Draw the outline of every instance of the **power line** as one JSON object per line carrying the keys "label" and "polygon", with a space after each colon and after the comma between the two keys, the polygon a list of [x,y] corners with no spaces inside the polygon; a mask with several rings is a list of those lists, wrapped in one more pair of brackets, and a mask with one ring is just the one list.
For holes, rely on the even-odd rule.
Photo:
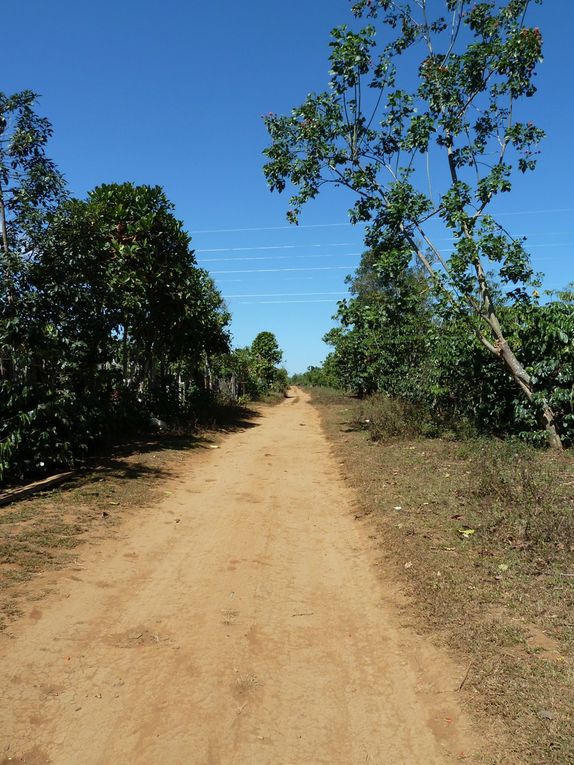
{"label": "power line", "polygon": [[[356,242],[331,242],[324,244],[292,244],[268,245],[253,247],[221,247],[199,248],[194,251],[205,262],[210,262],[214,263],[218,260],[256,260],[256,258],[211,258],[211,253],[234,252],[257,252],[269,250],[289,250],[316,249],[328,247],[352,247]],[[572,235],[574,231],[541,231],[526,235],[527,240],[526,247],[565,247],[572,246],[570,242],[558,243],[542,245],[543,244],[529,244],[529,240],[533,237],[538,238],[542,236],[561,236]],[[438,237],[436,241],[447,242],[452,242],[455,238],[451,236]],[[332,257],[341,253],[330,253],[326,255],[311,255],[303,257]],[[363,253],[345,253],[348,255],[355,255]],[[210,253],[207,259],[203,253]],[[293,257],[302,257],[294,255]]]}
{"label": "power line", "polygon": [[263,226],[240,228],[230,228],[190,231],[191,234],[231,233],[240,232],[267,231],[270,230],[287,230],[313,228],[318,228],[339,227],[355,225],[366,225],[362,222],[355,224],[348,222],[344,223],[336,223],[287,225],[279,226]]}
{"label": "power line", "polygon": [[282,300],[260,301],[241,301],[238,305],[245,305],[288,304],[298,304],[321,303],[332,303],[335,301],[335,297],[330,299],[304,300]]}
{"label": "power line", "polygon": [[[352,252],[348,253],[329,253],[298,255],[287,255],[283,256],[279,255],[219,258],[201,258],[197,260],[204,265],[211,263],[222,262],[243,262],[248,261],[283,260],[312,259],[338,257],[358,257],[363,254],[360,252]],[[574,243],[568,242],[563,243],[535,243],[531,244],[525,243],[525,249],[567,247],[574,247]],[[441,248],[440,252],[455,252],[454,248]]]}
{"label": "power line", "polygon": [[276,260],[282,260],[311,259],[337,257],[358,257],[363,254],[359,252],[353,252],[351,253],[339,253],[296,255],[289,255],[283,256],[279,255],[259,256],[241,257],[219,258],[202,258],[200,262],[204,264],[219,262],[230,262]]}
{"label": "power line", "polygon": [[311,244],[287,245],[273,245],[250,247],[207,248],[200,248],[195,250],[196,253],[212,253],[240,251],[278,250],[279,249],[299,249],[303,247],[316,248],[330,247],[347,246],[353,246],[354,242],[345,242],[341,243]]}
{"label": "power line", "polygon": [[[259,226],[239,228],[228,228],[197,230],[191,230],[191,234],[233,233],[240,232],[266,231],[277,230],[289,230],[315,228],[319,228],[342,227],[358,225],[366,225],[366,222],[359,222],[355,224],[348,222],[339,222],[337,223],[309,224],[274,226]],[[560,212],[573,212],[574,208],[549,208],[551,209],[527,210],[521,210],[504,212],[492,213],[492,217],[501,216],[507,216],[531,214],[544,214]]]}
{"label": "power line", "polygon": [[283,272],[306,271],[317,271],[340,270],[354,269],[355,265],[349,265],[345,266],[312,267],[294,268],[262,269],[232,270],[210,271],[210,274],[225,274],[248,273],[260,273]]}
{"label": "power line", "polygon": [[295,293],[259,293],[249,294],[227,295],[223,295],[224,299],[264,297],[299,297],[331,295],[345,295],[349,293],[346,291],[333,291],[329,292],[317,292]]}

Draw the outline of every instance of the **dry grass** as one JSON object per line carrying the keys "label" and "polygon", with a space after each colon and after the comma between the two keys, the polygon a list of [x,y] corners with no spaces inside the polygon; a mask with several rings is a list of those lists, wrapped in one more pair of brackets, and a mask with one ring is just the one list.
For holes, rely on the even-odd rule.
{"label": "dry grass", "polygon": [[337,450],[345,475],[358,492],[361,516],[368,524],[386,574],[397,578],[415,605],[415,626],[452,648],[470,670],[460,694],[476,713],[484,717],[496,733],[488,765],[518,763],[564,765],[574,762],[574,530],[572,515],[574,502],[573,457],[559,456],[491,442],[456,442],[437,439],[392,438],[376,443],[356,427],[360,405],[356,400],[314,389],[313,402],[321,412],[326,433]]}

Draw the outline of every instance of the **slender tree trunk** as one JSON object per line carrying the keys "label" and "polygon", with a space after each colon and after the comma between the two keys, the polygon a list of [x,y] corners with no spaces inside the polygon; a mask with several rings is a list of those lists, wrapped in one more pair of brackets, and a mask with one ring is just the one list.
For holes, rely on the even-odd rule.
{"label": "slender tree trunk", "polygon": [[5,257],[8,259],[9,249],[7,231],[6,212],[3,193],[2,187],[0,185],[0,222],[2,238],[2,245]]}
{"label": "slender tree trunk", "polygon": [[[530,402],[533,403],[533,397],[534,391],[531,377],[516,356],[504,337],[500,334],[499,338],[493,346],[488,341],[481,337],[483,344],[503,361],[516,383]],[[559,450],[563,449],[562,442],[557,430],[556,426],[554,413],[549,405],[545,401],[541,409],[540,416],[541,424],[547,433],[548,443],[551,448]]]}
{"label": "slender tree trunk", "polygon": [[[479,259],[476,259],[475,268],[482,300],[483,313],[482,317],[492,331],[496,339],[494,345],[481,336],[482,343],[503,361],[515,381],[527,398],[529,402],[533,404],[533,396],[534,392],[532,379],[516,356],[503,334],[502,329],[492,302],[485,273]],[[544,401],[539,416],[542,425],[546,431],[549,445],[552,449],[562,450],[563,446],[556,427],[555,416],[550,406]]]}
{"label": "slender tree trunk", "polygon": [[[489,326],[496,339],[494,344],[489,342],[486,338],[479,334],[480,339],[487,348],[503,361],[515,381],[530,402],[533,403],[533,386],[531,378],[510,347],[503,334],[492,300],[487,277],[477,252],[473,261],[482,303],[478,312],[480,316]],[[555,424],[555,416],[549,405],[545,402],[542,407],[540,419],[542,425],[546,431],[550,447],[561,451],[563,446]],[[454,146],[452,137],[447,131],[446,144],[449,170],[453,184],[458,183],[458,174],[454,156]],[[471,231],[467,223],[463,223],[463,231],[467,240],[474,242]],[[501,162],[504,154],[505,146],[500,157]]]}
{"label": "slender tree trunk", "polygon": [[[505,364],[513,379],[530,403],[533,403],[534,390],[531,378],[512,350],[503,334],[490,294],[486,276],[478,257],[474,265],[481,297],[482,305],[469,300],[469,305],[489,327],[496,340],[493,344],[480,332],[476,332],[479,339],[485,347]],[[556,418],[550,406],[545,402],[542,406],[540,414],[540,421],[547,434],[548,444],[552,449],[563,450],[563,445],[556,427]],[[421,251],[416,242],[411,238],[411,244],[423,266],[433,280],[436,276],[434,269],[432,265]],[[470,234],[466,231],[466,236],[470,238]]]}
{"label": "slender tree trunk", "polygon": [[129,371],[129,361],[128,338],[127,325],[125,320],[123,326],[122,349],[122,355],[123,377],[124,385],[127,384],[128,375]]}
{"label": "slender tree trunk", "polygon": [[204,388],[209,391],[212,391],[213,387],[212,373],[210,365],[208,356],[206,352],[204,352]]}
{"label": "slender tree trunk", "polygon": [[[14,313],[14,287],[11,267],[7,227],[6,210],[2,186],[0,184],[0,222],[3,257],[4,261],[3,276],[6,283],[6,313],[11,317]],[[15,367],[14,363],[15,349],[8,341],[5,348],[9,356],[0,360],[0,379],[13,379],[15,375]],[[0,348],[0,356],[3,354],[4,348]]]}

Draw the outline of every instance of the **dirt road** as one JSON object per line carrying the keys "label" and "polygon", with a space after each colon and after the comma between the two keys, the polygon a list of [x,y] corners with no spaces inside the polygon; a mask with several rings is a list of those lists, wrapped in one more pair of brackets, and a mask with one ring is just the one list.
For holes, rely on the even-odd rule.
{"label": "dirt road", "polygon": [[366,529],[353,518],[353,497],[343,483],[315,412],[304,393],[298,391],[283,403],[264,412],[251,428],[224,438],[219,449],[190,454],[183,475],[165,485],[166,498],[158,507],[126,523],[122,537],[81,552],[76,568],[57,574],[58,592],[41,601],[0,637],[0,763],[83,765],[436,765],[472,757],[473,739],[456,705],[460,670],[401,623],[405,617],[394,603],[396,592],[378,576]]}

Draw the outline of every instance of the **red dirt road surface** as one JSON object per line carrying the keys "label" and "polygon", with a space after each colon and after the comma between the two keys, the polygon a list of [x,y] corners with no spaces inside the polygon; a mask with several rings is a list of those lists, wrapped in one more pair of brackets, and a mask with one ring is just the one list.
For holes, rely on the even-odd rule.
{"label": "red dirt road surface", "polygon": [[79,765],[433,765],[472,760],[477,744],[457,704],[461,669],[402,623],[405,619],[395,587],[380,574],[365,526],[353,519],[353,496],[339,475],[337,464],[306,394],[296,390],[282,404],[265,410],[252,428],[224,437],[218,450],[190,453],[178,477],[165,483],[165,499],[152,510],[126,521],[120,538],[82,549],[75,568],[51,574],[58,591],[39,602],[0,636],[0,763]]}

